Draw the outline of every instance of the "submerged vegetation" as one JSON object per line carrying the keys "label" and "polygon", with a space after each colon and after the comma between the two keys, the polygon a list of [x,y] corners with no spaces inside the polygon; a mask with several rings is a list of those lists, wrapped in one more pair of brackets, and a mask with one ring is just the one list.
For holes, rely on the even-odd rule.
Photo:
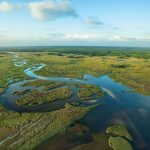
{"label": "submerged vegetation", "polygon": [[[117,150],[133,150],[133,149],[129,141],[128,140],[131,140],[132,140],[132,138],[130,134],[126,128],[122,125],[120,124],[118,124],[108,128],[106,131],[107,134],[109,134],[109,136],[102,132],[103,133],[97,134],[93,134],[92,137],[92,141],[88,142],[89,143],[82,144],[72,149],[73,150],[92,150],[90,149],[97,150],[101,149],[104,150],[112,150],[110,149]],[[127,137],[128,139],[127,141]]]}
{"label": "submerged vegetation", "polygon": [[112,150],[108,143],[108,139],[106,135],[102,133],[103,134],[94,135],[96,134],[92,135],[92,141],[84,144],[82,144],[76,147],[71,149],[72,150],[101,150],[99,149],[104,150]]}

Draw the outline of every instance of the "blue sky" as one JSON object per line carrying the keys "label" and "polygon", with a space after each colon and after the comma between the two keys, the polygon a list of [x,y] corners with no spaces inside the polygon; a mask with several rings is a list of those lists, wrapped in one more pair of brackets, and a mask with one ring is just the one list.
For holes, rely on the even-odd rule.
{"label": "blue sky", "polygon": [[51,46],[55,45],[57,46],[61,45],[70,46],[79,46],[83,45],[90,46],[135,46],[150,47],[150,0],[4,0],[6,1],[0,0],[0,46]]}

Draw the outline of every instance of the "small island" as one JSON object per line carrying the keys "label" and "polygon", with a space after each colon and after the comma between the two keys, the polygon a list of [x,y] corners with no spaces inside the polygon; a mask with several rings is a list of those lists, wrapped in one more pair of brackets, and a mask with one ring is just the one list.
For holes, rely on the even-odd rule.
{"label": "small island", "polygon": [[106,133],[110,135],[109,139],[109,143],[110,147],[111,147],[115,150],[133,150],[132,146],[130,142],[134,140],[133,139],[131,135],[128,131],[124,125],[120,124],[116,124],[116,125],[110,127],[106,129]]}
{"label": "small island", "polygon": [[46,92],[33,90],[30,94],[26,95],[23,97],[19,99],[17,99],[16,103],[19,105],[27,105],[32,106],[39,105],[49,102],[57,100],[63,100],[71,97],[72,93],[72,90],[71,89],[66,87],[61,87],[63,88],[59,88],[49,91]]}

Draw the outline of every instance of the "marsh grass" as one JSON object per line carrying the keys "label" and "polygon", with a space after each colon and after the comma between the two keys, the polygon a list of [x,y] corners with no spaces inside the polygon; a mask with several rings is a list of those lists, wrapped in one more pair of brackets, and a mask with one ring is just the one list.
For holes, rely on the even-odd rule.
{"label": "marsh grass", "polygon": [[106,133],[110,135],[108,142],[109,141],[110,148],[111,147],[115,150],[133,150],[132,145],[131,146],[130,142],[133,141],[131,134],[130,134],[124,125],[120,124],[116,124],[116,125],[109,127],[106,129]]}
{"label": "marsh grass", "polygon": [[57,88],[46,92],[40,91],[34,91],[34,90],[30,93],[29,94],[24,96],[24,97],[17,99],[16,103],[19,105],[28,105],[30,106],[39,105],[49,102],[57,100],[64,100],[71,97],[72,93],[73,93],[71,89],[66,87],[61,87],[63,88]]}
{"label": "marsh grass", "polygon": [[25,66],[23,67],[18,67],[14,66],[14,64],[12,59],[12,55],[11,54],[1,53],[0,54],[0,70],[1,68],[0,75],[0,93],[3,93],[4,91],[10,83],[11,80],[11,83],[19,81],[23,79],[24,78],[28,78],[23,72],[25,68]]}
{"label": "marsh grass", "polygon": [[75,84],[75,85],[78,89],[77,95],[82,99],[84,100],[88,100],[94,98],[100,98],[104,95],[103,94],[102,90],[98,87],[93,85],[83,84]]}
{"label": "marsh grass", "polygon": [[111,127],[107,128],[106,133],[116,136],[120,136],[124,137],[129,140],[132,141],[133,140],[131,135],[126,128],[126,127],[120,124],[116,124],[118,125],[115,125]]}
{"label": "marsh grass", "polygon": [[[124,58],[117,56],[95,56],[91,57],[87,56],[82,58],[70,58],[69,59],[67,55],[60,56],[56,55],[48,55],[48,53],[38,53],[38,55],[33,54],[35,53],[29,52],[26,52],[22,53],[18,53],[20,56],[25,58],[28,60],[28,64],[34,64],[45,63],[46,65],[47,66],[37,72],[35,72],[39,75],[49,76],[56,77],[69,77],[82,78],[84,73],[87,73],[95,76],[99,76],[105,74],[110,74],[111,77],[117,81],[121,82],[126,85],[132,88],[137,92],[148,95],[150,94],[150,77],[149,79],[150,73],[150,61],[149,59],[130,57],[124,57]],[[4,89],[7,88],[9,79],[15,82],[14,78],[15,79],[20,79],[27,78],[23,71],[27,66],[19,67],[14,66],[13,62],[12,61],[12,56],[9,54],[5,54],[1,54],[0,65],[1,70],[0,74],[1,78],[0,83],[1,93],[4,92]]]}
{"label": "marsh grass", "polygon": [[[39,75],[49,76],[56,77],[67,77],[82,78],[85,73],[87,73],[97,77],[101,75],[107,74],[111,76],[114,80],[118,81],[132,88],[137,92],[144,94],[150,95],[150,62],[149,57],[140,58],[130,57],[126,55],[116,56],[104,56],[103,54],[100,56],[94,56],[93,54],[91,58],[90,56],[75,58],[77,57],[68,57],[68,55],[61,55],[59,56],[54,54],[50,55],[47,53],[39,53],[35,55],[35,53],[29,53],[19,53],[19,55],[27,59],[29,64],[34,64],[45,63],[46,67],[36,72]],[[61,132],[65,132],[67,128],[77,120],[80,119],[91,110],[97,106],[83,107],[75,106],[67,104],[66,108],[54,112],[46,113],[23,113],[21,117],[19,113],[11,111],[6,111],[0,104],[0,138],[3,142],[0,145],[0,149],[8,149],[17,150],[30,149],[34,148],[42,142],[51,137]],[[29,86],[33,86],[37,87],[41,86],[45,86],[45,92],[40,92],[34,91],[30,94],[23,98],[20,102],[21,105],[37,105],[42,104],[49,101],[61,99],[65,99],[73,93],[67,88],[61,88],[61,84],[49,83],[46,81],[33,81],[28,84]],[[27,67],[27,65],[20,67],[15,67],[12,61],[12,57],[10,54],[0,53],[0,67],[1,69],[0,74],[1,78],[0,83],[0,93],[3,93],[6,88],[10,84],[9,81],[16,82],[28,78],[23,72]],[[115,127],[109,128],[107,132],[115,134],[116,135],[109,138],[109,145],[116,150],[120,150],[120,146],[124,146],[126,149],[124,150],[132,150],[130,143],[126,139],[131,140],[131,137],[123,127]],[[92,91],[90,87],[77,87],[81,90],[79,96],[86,98],[90,96],[94,93],[100,91],[94,86]],[[97,145],[100,146],[100,137],[96,135],[94,137],[94,143],[90,143],[84,146],[89,149],[96,148]],[[49,93],[49,88],[56,88],[52,93]],[[38,99],[36,95],[40,95]],[[49,95],[53,95],[52,97]]]}
{"label": "marsh grass", "polygon": [[30,63],[37,63],[41,62],[46,64],[47,65],[43,69],[36,72],[38,75],[42,75],[52,77],[67,77],[82,78],[85,73],[93,75],[98,77],[98,76],[106,74],[110,75],[113,79],[126,85],[132,88],[137,92],[148,95],[150,95],[150,77],[149,79],[150,73],[150,60],[148,59],[131,57],[127,57],[111,56],[108,55],[104,56],[94,56],[92,57],[88,56],[81,58],[71,58],[66,55],[61,56],[55,55],[49,55],[46,53],[39,53],[42,55],[39,57],[34,55],[34,53],[30,52],[30,56],[27,52],[25,53],[21,53],[22,56],[29,60]]}
{"label": "marsh grass", "polygon": [[30,91],[31,90],[26,89],[28,90],[23,90],[15,91],[11,94],[15,95],[19,96],[17,95],[23,95]]}
{"label": "marsh grass", "polygon": [[[65,132],[66,129],[77,120],[81,119],[85,114],[96,107],[97,105],[86,107],[78,107],[72,106],[68,104],[65,108],[57,111],[46,113],[26,113],[22,115],[21,119],[16,118],[16,120],[14,119],[11,120],[8,116],[5,116],[5,117],[1,123],[1,127],[7,130],[7,125],[9,125],[11,130],[12,131],[8,131],[12,134],[3,134],[0,138],[2,139],[4,138],[3,136],[5,136],[5,141],[4,139],[0,145],[0,149],[8,149],[15,150],[32,149],[34,148],[47,139],[59,133]],[[15,125],[16,121],[17,121],[18,126]],[[15,126],[12,127],[10,126],[11,124]]]}
{"label": "marsh grass", "polygon": [[133,150],[133,149],[130,143],[125,139],[121,137],[110,137],[109,139],[109,143],[110,147],[111,147],[115,150]]}

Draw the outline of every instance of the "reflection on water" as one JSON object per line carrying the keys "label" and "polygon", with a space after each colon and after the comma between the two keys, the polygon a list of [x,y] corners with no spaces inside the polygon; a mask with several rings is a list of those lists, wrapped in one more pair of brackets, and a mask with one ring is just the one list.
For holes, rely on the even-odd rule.
{"label": "reflection on water", "polygon": [[[69,82],[85,84],[91,84],[99,86],[105,92],[105,96],[99,99],[88,102],[91,104],[100,102],[102,105],[96,108],[85,116],[80,122],[88,126],[91,132],[97,134],[105,130],[107,127],[116,123],[122,123],[126,125],[133,136],[134,141],[133,142],[134,148],[140,150],[145,149],[150,149],[150,96],[145,96],[141,94],[136,93],[129,88],[123,85],[112,80],[109,76],[105,75],[97,78],[93,76],[86,74],[84,75],[83,79],[69,78],[60,77],[56,78],[40,76],[34,73],[41,69],[46,65],[41,64],[34,67],[29,68],[24,71],[30,78],[45,80],[61,82]],[[24,112],[36,112],[51,111],[63,108],[66,102],[71,102],[78,101],[76,94],[74,94],[71,98],[64,101],[56,101],[45,104],[41,106],[30,107],[26,106],[18,106],[15,102],[18,97],[12,94],[13,90],[18,90],[33,89],[33,87],[23,87],[19,85],[29,81],[23,80],[25,81],[18,82],[10,85],[4,94],[1,95],[1,103],[8,109]],[[74,92],[75,93],[77,88],[71,87]]]}
{"label": "reflection on water", "polygon": [[[81,122],[87,125],[91,130],[93,132],[98,134],[100,132],[106,129],[107,127],[116,123],[121,123],[126,125],[131,133],[132,133],[134,140],[133,145],[134,143],[135,149],[149,149],[150,145],[150,98],[149,96],[145,96],[134,92],[127,87],[114,81],[107,76],[102,77],[98,79],[99,86],[103,87],[104,91],[105,91],[110,94],[104,98],[103,105],[98,107],[94,110],[87,114],[87,116],[82,119]],[[122,92],[124,91],[129,91],[127,92]]]}

